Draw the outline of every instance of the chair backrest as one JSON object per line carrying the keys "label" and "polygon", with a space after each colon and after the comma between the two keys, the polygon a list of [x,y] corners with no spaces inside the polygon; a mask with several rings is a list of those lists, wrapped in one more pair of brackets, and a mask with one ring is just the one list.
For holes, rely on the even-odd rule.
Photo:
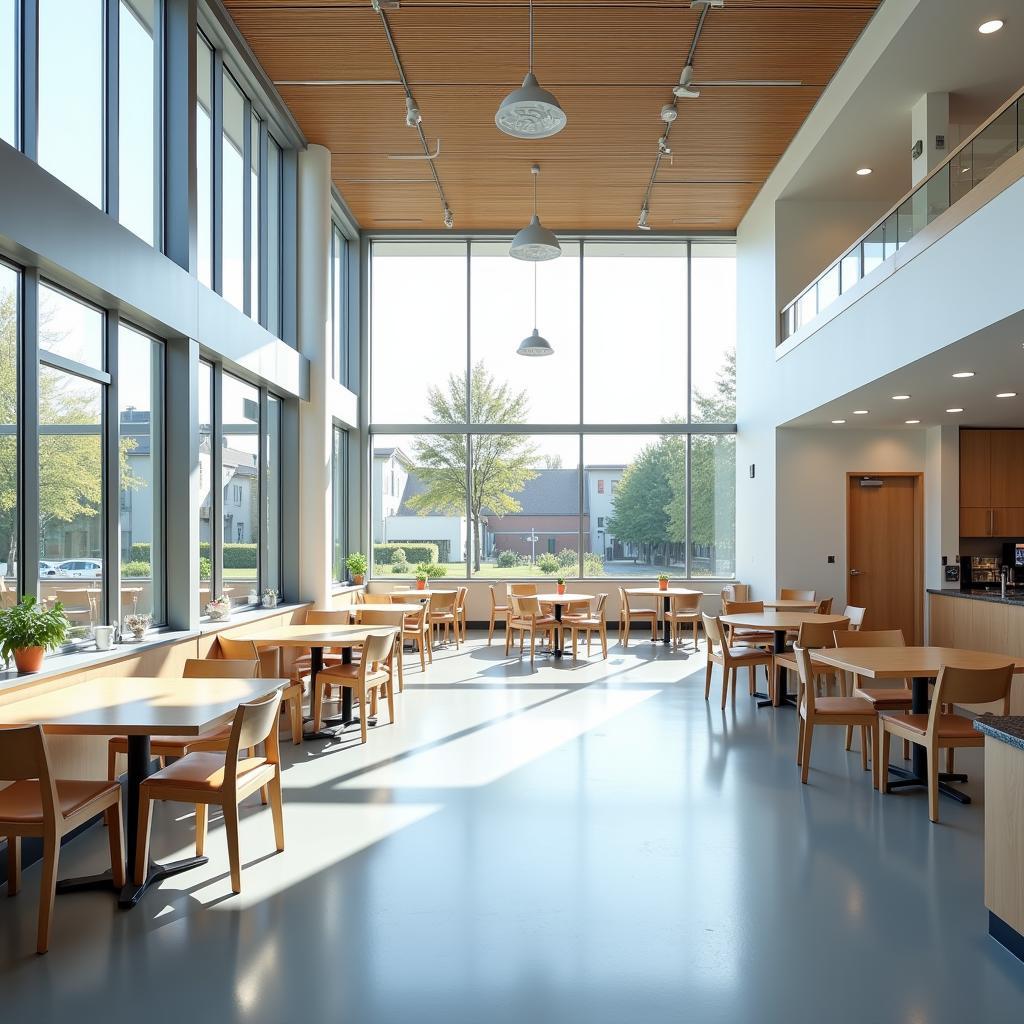
{"label": "chair backrest", "polygon": [[805,590],[786,588],[780,588],[780,600],[793,600],[809,602],[813,602],[817,600],[815,590]]}
{"label": "chair backrest", "polygon": [[738,583],[724,585],[721,589],[720,596],[722,601],[746,601],[750,599],[750,585]]}
{"label": "chair backrest", "polygon": [[446,614],[453,613],[456,606],[457,592],[453,592],[444,594],[434,593],[431,599],[430,606],[431,614]]}
{"label": "chair backrest", "polygon": [[[646,601],[652,595],[631,595],[628,589],[622,588],[621,593],[625,608],[633,615],[638,611],[634,608],[633,601]],[[648,614],[650,613],[651,607],[647,606],[639,610]]]}
{"label": "chair backrest", "polygon": [[902,647],[906,645],[903,633],[900,629],[877,630],[873,631],[855,630],[851,629],[844,630],[834,629],[834,638],[836,647],[842,648],[859,647]]}
{"label": "chair backrest", "polygon": [[361,675],[365,678],[366,673],[378,663],[383,662],[389,666],[393,655],[397,633],[396,629],[386,629],[368,635],[362,645],[362,659],[360,667]]}
{"label": "chair backrest", "polygon": [[588,617],[603,621],[605,614],[605,608],[609,595],[606,593],[599,593],[593,611]]}
{"label": "chair backrest", "polygon": [[[489,586],[490,601],[492,609],[504,606],[498,601],[495,584]],[[506,588],[506,595],[501,601],[507,600],[507,586]]]}
{"label": "chair backrest", "polygon": [[421,634],[427,632],[429,628],[428,620],[429,610],[429,606],[425,603],[416,608],[406,611],[403,621],[403,628],[412,631],[418,630]]}
{"label": "chair backrest", "polygon": [[265,741],[267,760],[277,764],[279,760],[277,724],[282,692],[276,690],[270,694],[256,701],[240,704],[236,710],[228,743],[226,757],[226,775],[231,782],[237,770],[238,753],[242,749],[247,749]]}
{"label": "chair backrest", "polygon": [[722,626],[718,616],[712,616],[702,612],[702,619],[704,628],[708,643],[708,650],[711,654],[715,645],[722,649],[724,645],[722,630]]}
{"label": "chair backrest", "polygon": [[252,640],[240,639],[218,636],[217,641],[221,657],[228,660],[259,661],[259,651],[256,644]]}
{"label": "chair backrest", "polygon": [[850,621],[850,630],[860,630],[863,624],[866,613],[866,609],[862,607],[847,605],[843,613]]}
{"label": "chair backrest", "polygon": [[397,627],[409,613],[400,607],[394,612],[379,610],[365,610],[360,613],[360,622],[364,625],[375,626],[379,625]]}
{"label": "chair backrest", "polygon": [[389,595],[392,603],[419,604],[425,604],[429,603],[429,592],[425,591],[394,591]]}
{"label": "chair backrest", "polygon": [[699,608],[701,599],[703,595],[699,594],[694,594],[690,595],[676,595],[671,598],[671,608],[673,612],[696,612]]}
{"label": "chair backrest", "polygon": [[802,647],[809,648],[824,648],[833,647],[835,643],[834,636],[837,630],[845,632],[848,625],[848,619],[836,622],[824,623],[818,623],[806,621],[802,622],[799,628],[797,643]]}
{"label": "chair backrest", "polygon": [[465,608],[466,599],[468,594],[468,587],[464,586],[460,586],[457,590],[455,606],[457,611],[461,614]]}
{"label": "chair backrest", "polygon": [[1015,667],[1011,660],[1007,665],[992,669],[961,668],[945,665],[940,671],[934,687],[929,718],[929,732],[933,729],[943,704],[986,704],[1001,700],[1003,704],[1000,714],[1005,715],[1009,713],[1010,690]]}
{"label": "chair backrest", "polygon": [[793,648],[798,670],[798,686],[797,705],[806,704],[808,716],[814,713],[815,702],[815,688],[813,680],[813,671],[810,659],[810,649],[797,643]]}
{"label": "chair backrest", "polygon": [[514,616],[518,618],[523,618],[540,617],[542,614],[539,598],[535,595],[521,595],[510,592],[510,599],[512,606]]}
{"label": "chair backrest", "polygon": [[334,625],[348,625],[351,621],[351,612],[347,609],[318,610],[308,610],[305,617],[305,624],[321,626]]}
{"label": "chair backrest", "polygon": [[44,817],[52,820],[60,813],[54,781],[50,773],[48,745],[42,727],[37,724],[28,726],[0,730],[0,780],[13,782],[38,778]]}
{"label": "chair backrest", "polygon": [[509,585],[509,593],[521,596],[531,596],[537,594],[537,585],[533,583],[516,583]]}
{"label": "chair backrest", "polygon": [[91,598],[86,589],[56,589],[55,594],[56,600],[60,601],[65,608],[71,610],[92,610],[92,604]]}
{"label": "chair backrest", "polygon": [[819,614],[828,615],[832,613],[833,599],[832,597],[820,600],[817,606],[816,613]]}
{"label": "chair backrest", "polygon": [[747,601],[743,602],[723,601],[723,614],[753,613],[764,613],[764,605],[763,601]]}
{"label": "chair backrest", "polygon": [[183,678],[234,678],[253,679],[261,676],[259,659],[211,659],[187,659],[183,668]]}

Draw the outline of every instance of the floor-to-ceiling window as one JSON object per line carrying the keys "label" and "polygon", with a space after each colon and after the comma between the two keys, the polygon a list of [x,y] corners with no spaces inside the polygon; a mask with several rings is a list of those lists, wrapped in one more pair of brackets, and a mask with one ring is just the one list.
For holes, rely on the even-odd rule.
{"label": "floor-to-ceiling window", "polygon": [[216,503],[216,494],[214,486],[214,451],[213,366],[205,361],[199,361],[197,392],[199,453],[198,476],[199,493],[198,512],[200,600],[201,609],[205,614],[205,607],[212,597],[211,589],[213,576],[212,565],[214,536],[213,527]]}
{"label": "floor-to-ceiling window", "polygon": [[346,580],[347,537],[348,521],[347,513],[348,489],[348,433],[341,427],[336,424],[333,428],[332,461],[332,579],[338,582]]}
{"label": "floor-to-ceiling window", "polygon": [[347,302],[346,295],[348,246],[346,238],[337,224],[332,222],[330,258],[330,331],[333,372],[334,378],[343,384],[348,385],[348,333],[346,329]]}
{"label": "floor-to-ceiling window", "polygon": [[17,596],[20,543],[19,512],[19,480],[18,437],[19,417],[18,400],[20,316],[20,276],[12,267],[0,262],[0,518],[0,558],[3,564],[0,573],[0,607],[8,607]]}
{"label": "floor-to-ceiling window", "polygon": [[[452,576],[511,577],[648,576],[662,571],[694,577],[729,577],[734,573],[735,250],[729,242],[563,240],[560,259],[535,265],[511,259],[505,242],[486,240],[431,242],[378,240],[371,246],[370,538],[376,575],[411,576],[419,570]],[[554,353],[544,358],[523,357],[516,349],[535,330],[550,342]]]}
{"label": "floor-to-ceiling window", "polygon": [[222,184],[221,193],[222,227],[221,235],[222,241],[221,268],[223,297],[240,310],[244,309],[245,276],[246,270],[244,251],[245,223],[245,184],[246,170],[244,161],[246,125],[244,96],[232,77],[224,73],[223,80],[223,124],[221,142]]}
{"label": "floor-to-ceiling window", "polygon": [[281,467],[282,451],[282,402],[276,395],[267,395],[266,420],[263,436],[264,459],[263,468],[263,520],[258,534],[264,540],[264,564],[260,583],[263,593],[273,591],[275,596],[280,593],[282,564],[281,530],[282,496]]}
{"label": "floor-to-ceiling window", "polygon": [[197,178],[196,191],[197,221],[197,271],[199,280],[208,287],[213,287],[214,245],[213,216],[214,173],[213,166],[213,146],[214,124],[213,120],[214,66],[213,49],[202,34],[198,34],[196,40],[196,114],[195,137]]}
{"label": "floor-to-ceiling window", "polygon": [[267,136],[267,224],[266,228],[267,246],[267,286],[266,307],[267,311],[266,328],[276,336],[280,336],[282,329],[282,268],[281,259],[283,204],[283,156],[281,148],[271,135]]}
{"label": "floor-to-ceiling window", "polygon": [[18,110],[19,84],[18,68],[19,64],[19,5],[18,0],[0,0],[0,139],[13,146],[18,146],[19,124]]}

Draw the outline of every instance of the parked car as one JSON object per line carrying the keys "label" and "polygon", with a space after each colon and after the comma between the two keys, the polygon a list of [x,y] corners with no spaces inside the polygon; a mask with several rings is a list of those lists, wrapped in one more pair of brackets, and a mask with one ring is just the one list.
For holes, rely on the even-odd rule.
{"label": "parked car", "polygon": [[39,575],[41,578],[46,577],[52,577],[58,575],[60,563],[44,560],[39,560]]}
{"label": "parked car", "polygon": [[57,568],[57,576],[76,578],[98,579],[102,577],[102,562],[95,559],[77,559],[62,561]]}

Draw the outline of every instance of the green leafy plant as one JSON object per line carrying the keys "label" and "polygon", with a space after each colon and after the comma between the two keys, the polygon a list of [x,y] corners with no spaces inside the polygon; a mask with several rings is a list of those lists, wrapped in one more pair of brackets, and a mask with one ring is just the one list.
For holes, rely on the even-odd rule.
{"label": "green leafy plant", "polygon": [[368,566],[367,558],[365,554],[358,552],[353,552],[346,558],[346,566],[349,572],[353,577],[360,576],[365,576]]}
{"label": "green leafy plant", "polygon": [[601,557],[593,553],[586,553],[584,556],[584,576],[588,578],[605,575],[604,561]]}
{"label": "green leafy plant", "polygon": [[578,563],[578,554],[574,549],[568,548],[564,548],[557,552],[556,556],[560,565],[565,568],[574,570]]}
{"label": "green leafy plant", "polygon": [[565,586],[565,579],[562,577],[558,577],[556,580],[556,584],[559,586]]}
{"label": "green leafy plant", "polygon": [[136,578],[145,578],[151,576],[151,566],[149,562],[136,560],[123,563],[121,567],[121,574],[123,578],[127,577]]}
{"label": "green leafy plant", "polygon": [[203,580],[207,580],[211,579],[212,573],[212,563],[210,558],[205,556],[200,556],[200,578]]}
{"label": "green leafy plant", "polygon": [[393,563],[391,567],[392,574],[400,574],[404,575],[410,573],[411,567],[407,561]]}
{"label": "green leafy plant", "polygon": [[563,568],[554,554],[546,552],[537,557],[536,566],[544,573],[550,575],[558,572]]}
{"label": "green leafy plant", "polygon": [[496,558],[496,565],[500,568],[514,568],[522,566],[526,563],[526,559],[520,554],[513,550],[506,550],[499,553]]}
{"label": "green leafy plant", "polygon": [[668,582],[670,578],[668,574],[659,574],[658,578],[659,582]]}
{"label": "green leafy plant", "polygon": [[425,583],[428,578],[428,573],[418,568],[417,570],[416,577],[417,581]]}
{"label": "green leafy plant", "polygon": [[447,575],[447,566],[435,563],[425,562],[421,562],[416,567],[416,573],[417,579],[433,579],[443,577]]}
{"label": "green leafy plant", "polygon": [[0,654],[9,665],[15,651],[36,647],[52,650],[61,646],[67,639],[69,623],[64,613],[62,604],[57,600],[51,609],[39,604],[33,596],[25,594],[20,603],[0,613]]}

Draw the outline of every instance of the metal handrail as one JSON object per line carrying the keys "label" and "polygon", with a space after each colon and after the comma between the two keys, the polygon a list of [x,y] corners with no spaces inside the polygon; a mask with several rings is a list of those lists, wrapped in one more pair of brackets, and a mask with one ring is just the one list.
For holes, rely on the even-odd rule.
{"label": "metal handrail", "polygon": [[[884,238],[884,227],[894,216],[898,219],[900,210],[908,202],[924,190],[941,174],[948,173],[955,160],[996,122],[1024,98],[1024,85],[1013,94],[968,136],[959,143],[940,164],[936,165],[926,176],[907,192],[836,258],[832,259],[792,300],[784,305],[780,313],[783,325],[780,343],[793,334],[798,326],[787,332],[787,316],[804,298],[845,261],[856,255],[878,230],[883,229],[883,246],[888,246],[888,240]],[[1024,139],[1019,129],[1022,116],[1019,112],[1017,121],[1018,125],[1017,152],[1024,146]],[[857,280],[864,276],[864,270],[861,264]],[[823,310],[819,306],[813,316],[820,314]],[[897,249],[901,243],[897,240],[895,244]]]}

